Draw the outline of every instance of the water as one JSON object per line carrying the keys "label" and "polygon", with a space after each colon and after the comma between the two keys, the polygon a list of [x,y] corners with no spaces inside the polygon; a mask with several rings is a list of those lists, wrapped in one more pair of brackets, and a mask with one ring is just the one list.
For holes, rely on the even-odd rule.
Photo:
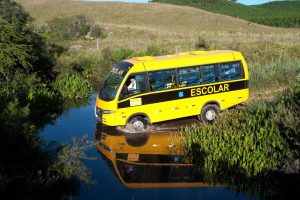
{"label": "water", "polygon": [[[170,156],[170,149],[180,146],[177,139],[170,140],[170,131],[160,131],[138,135],[139,134],[123,134],[113,129],[100,129],[94,116],[94,98],[93,96],[88,104],[80,107],[67,110],[57,119],[55,123],[47,126],[42,130],[40,134],[43,139],[47,141],[55,141],[59,143],[71,143],[72,136],[81,137],[86,134],[90,140],[96,140],[95,133],[96,133],[98,140],[102,143],[86,151],[89,156],[97,158],[96,160],[84,160],[85,164],[92,170],[92,179],[96,181],[96,184],[82,184],[80,190],[80,195],[72,198],[76,199],[170,199],[248,199],[249,197],[242,193],[238,194],[234,191],[227,189],[221,183],[215,186],[203,181],[203,174],[197,172],[194,165],[185,165],[181,155],[175,152]],[[187,120],[181,120],[179,124],[185,124]],[[166,125],[158,125],[164,130]],[[110,147],[113,151],[106,151]],[[255,196],[251,199],[257,199]]]}

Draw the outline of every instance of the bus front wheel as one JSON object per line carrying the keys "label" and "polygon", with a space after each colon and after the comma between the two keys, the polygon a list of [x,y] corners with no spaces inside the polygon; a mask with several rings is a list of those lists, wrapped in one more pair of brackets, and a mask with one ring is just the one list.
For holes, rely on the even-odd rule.
{"label": "bus front wheel", "polygon": [[[141,116],[135,116],[131,118],[128,122],[129,126],[130,126],[137,130],[141,131],[146,129],[147,127],[147,122],[145,118]],[[127,126],[128,128],[128,125]]]}
{"label": "bus front wheel", "polygon": [[201,113],[202,114],[198,115],[198,119],[204,122],[213,122],[218,114],[219,114],[219,109],[218,105],[214,104],[210,104],[206,105],[202,108]]}

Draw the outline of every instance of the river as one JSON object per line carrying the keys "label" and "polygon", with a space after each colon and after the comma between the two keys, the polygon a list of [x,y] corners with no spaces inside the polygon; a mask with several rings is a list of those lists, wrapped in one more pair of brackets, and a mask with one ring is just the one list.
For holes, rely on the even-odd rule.
{"label": "river", "polygon": [[[223,185],[218,183],[214,185],[202,181],[203,177],[195,168],[192,164],[187,164],[182,160],[180,156],[169,155],[167,150],[177,145],[168,139],[171,133],[170,131],[161,131],[149,133],[144,137],[136,134],[134,135],[123,134],[113,130],[105,131],[97,129],[97,121],[94,116],[94,106],[95,96],[92,96],[88,104],[75,108],[71,108],[63,112],[61,116],[52,124],[47,125],[39,134],[46,141],[54,141],[58,143],[71,143],[73,136],[80,137],[86,135],[91,140],[96,140],[95,133],[97,133],[98,139],[101,143],[87,150],[87,155],[96,158],[95,160],[83,160],[92,173],[92,179],[97,182],[94,184],[81,184],[79,195],[71,198],[74,199],[132,199],[210,199],[259,199],[255,196],[249,197],[248,195],[228,189]],[[179,123],[185,123],[184,120]]]}

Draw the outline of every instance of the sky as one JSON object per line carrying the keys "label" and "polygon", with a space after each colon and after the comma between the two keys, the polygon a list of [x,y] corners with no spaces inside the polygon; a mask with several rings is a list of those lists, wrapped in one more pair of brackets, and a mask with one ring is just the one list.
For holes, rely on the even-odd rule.
{"label": "sky", "polygon": [[246,5],[260,4],[265,3],[271,1],[269,0],[238,0],[238,2]]}
{"label": "sky", "polygon": [[[260,4],[265,3],[270,1],[272,0],[238,0],[238,2],[243,4],[248,5]],[[88,1],[118,1],[133,2],[148,2],[148,0],[85,0]]]}

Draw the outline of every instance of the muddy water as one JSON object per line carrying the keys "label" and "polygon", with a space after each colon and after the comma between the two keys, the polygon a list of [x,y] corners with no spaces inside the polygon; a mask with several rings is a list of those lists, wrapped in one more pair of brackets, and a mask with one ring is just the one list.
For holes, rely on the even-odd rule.
{"label": "muddy water", "polygon": [[[204,181],[204,175],[198,171],[192,163],[187,162],[183,155],[178,150],[180,146],[179,140],[174,139],[171,135],[183,125],[196,123],[200,123],[195,119],[191,118],[163,123],[153,126],[150,133],[136,134],[123,133],[114,129],[102,128],[97,122],[94,116],[94,98],[86,105],[76,108],[72,108],[66,111],[58,118],[54,124],[46,126],[40,135],[45,141],[54,141],[58,143],[71,143],[72,136],[81,137],[86,134],[89,139],[98,142],[96,146],[86,151],[88,155],[97,159],[83,161],[89,167],[92,172],[92,178],[97,184],[82,184],[80,190],[80,195],[72,198],[75,199],[160,199],[250,199],[247,195],[240,193],[237,195],[236,191],[227,189],[224,185],[216,183],[212,184]],[[255,196],[251,199],[258,199]]]}

